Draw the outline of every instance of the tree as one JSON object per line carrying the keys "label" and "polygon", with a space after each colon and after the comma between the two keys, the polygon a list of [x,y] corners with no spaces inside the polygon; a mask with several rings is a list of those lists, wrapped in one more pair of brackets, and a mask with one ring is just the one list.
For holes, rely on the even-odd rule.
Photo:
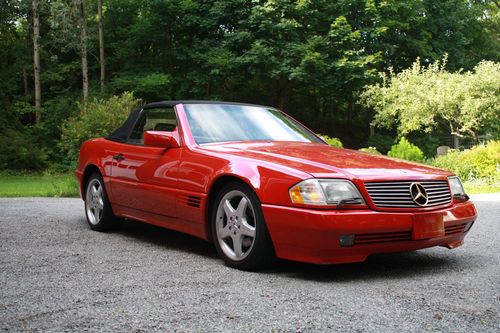
{"label": "tree", "polygon": [[376,112],[374,123],[379,126],[388,127],[396,125],[400,136],[416,131],[423,131],[429,133],[441,123],[446,125],[452,135],[461,136],[469,136],[478,142],[478,134],[489,130],[497,138],[500,134],[500,67],[500,63],[485,61],[478,64],[473,71],[463,72],[449,72],[445,70],[446,58],[425,68],[418,60],[409,68],[397,74],[391,71],[388,75],[382,74],[384,83],[368,86],[362,97],[362,102],[365,106],[373,108]]}
{"label": "tree", "polygon": [[82,88],[83,100],[87,102],[89,87],[88,72],[87,45],[88,41],[87,32],[87,0],[55,0],[50,2],[50,12],[51,10],[50,21],[51,29],[50,34],[52,46],[60,49],[64,53],[75,51],[79,54],[81,66]]}
{"label": "tree", "polygon": [[89,87],[88,78],[87,50],[87,36],[86,19],[87,17],[86,12],[87,8],[87,4],[86,0],[79,0],[80,13],[80,17],[79,21],[80,29],[80,40],[82,71],[82,80],[83,100],[86,102],[88,99],[88,91]]}
{"label": "tree", "polygon": [[39,40],[40,32],[39,23],[39,19],[38,0],[32,0],[33,22],[33,58],[34,74],[35,96],[35,101],[36,123],[40,125],[41,117],[41,95],[40,72],[40,63]]}
{"label": "tree", "polygon": [[104,92],[105,75],[105,71],[104,48],[104,36],[103,13],[103,0],[98,0],[98,15],[99,37],[99,45],[100,79],[100,85],[101,93]]}
{"label": "tree", "polygon": [[[75,102],[86,95],[91,102],[93,85],[115,95],[129,90],[146,102],[163,99],[218,99],[271,105],[282,108],[317,132],[340,138],[347,147],[365,146],[375,109],[358,103],[365,86],[382,81],[377,72],[389,73],[391,67],[397,73],[410,66],[418,56],[426,67],[449,53],[447,69],[454,72],[464,67],[464,75],[483,59],[500,62],[500,15],[497,5],[490,0],[421,0],[409,1],[383,0],[153,0],[65,0],[35,1],[38,5],[39,26],[38,47],[40,64],[43,70],[39,79],[42,110],[51,110],[41,114],[39,126],[31,127],[36,114],[28,101],[36,96],[35,89],[24,90],[25,82],[33,88],[34,71],[24,69],[34,65],[33,34],[33,14],[32,1],[0,0],[0,114],[0,126],[6,126],[23,135],[49,154],[50,159],[60,161],[64,155],[57,149],[63,122],[80,111]],[[455,130],[454,113],[445,117],[445,112],[433,118],[432,129],[439,127],[439,133],[451,131],[448,119],[452,119],[453,131],[468,136],[474,135],[467,129]],[[495,120],[477,130],[476,120],[483,122],[482,117],[468,117],[473,133],[498,133]],[[467,108],[486,110],[485,99],[471,98]],[[417,139],[417,132],[408,135],[408,139],[428,151]],[[390,144],[395,132],[389,130]],[[464,85],[454,91],[463,93]]]}

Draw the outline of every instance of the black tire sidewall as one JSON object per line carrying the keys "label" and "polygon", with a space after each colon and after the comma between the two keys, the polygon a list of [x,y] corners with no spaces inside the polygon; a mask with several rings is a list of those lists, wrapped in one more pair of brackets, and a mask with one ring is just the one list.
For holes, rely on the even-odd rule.
{"label": "black tire sidewall", "polygon": [[[92,230],[101,231],[106,231],[112,229],[115,225],[116,220],[109,202],[104,183],[102,176],[98,173],[93,173],[88,179],[85,185],[84,205],[86,218],[88,224]],[[94,178],[98,180],[102,188],[103,194],[103,214],[101,220],[96,224],[91,224],[88,216],[86,203],[87,197],[88,185]]]}
{"label": "black tire sidewall", "polygon": [[[219,192],[214,200],[210,218],[212,235],[214,244],[219,255],[228,266],[239,269],[248,270],[263,267],[272,261],[275,258],[274,251],[262,210],[260,201],[254,191],[245,184],[238,182],[232,182],[225,185]],[[216,224],[216,218],[218,206],[224,195],[233,190],[237,190],[245,194],[249,199],[255,214],[256,224],[256,236],[250,253],[243,259],[239,261],[235,261],[226,256],[222,250],[217,237]]]}

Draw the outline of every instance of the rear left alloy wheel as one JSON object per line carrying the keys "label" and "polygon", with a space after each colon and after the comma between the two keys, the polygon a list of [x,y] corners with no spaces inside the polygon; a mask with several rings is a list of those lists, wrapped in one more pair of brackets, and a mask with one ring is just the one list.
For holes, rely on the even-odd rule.
{"label": "rear left alloy wheel", "polygon": [[94,173],[89,178],[87,182],[85,196],[85,210],[88,223],[92,230],[101,231],[109,230],[116,225],[116,219],[113,214],[112,209],[108,200],[102,177],[99,173]]}
{"label": "rear left alloy wheel", "polygon": [[212,212],[212,233],[215,245],[218,252],[228,266],[240,269],[251,269],[260,267],[266,265],[274,259],[274,252],[270,237],[263,216],[259,200],[255,193],[245,185],[238,182],[234,182],[226,185],[219,193],[215,200]]}

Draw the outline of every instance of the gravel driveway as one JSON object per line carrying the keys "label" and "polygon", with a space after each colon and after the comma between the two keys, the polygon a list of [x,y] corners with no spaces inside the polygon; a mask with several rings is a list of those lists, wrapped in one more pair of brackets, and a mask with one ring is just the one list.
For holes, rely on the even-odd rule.
{"label": "gravel driveway", "polygon": [[186,235],[127,220],[121,230],[113,233],[92,232],[86,224],[82,201],[78,199],[0,199],[0,330],[19,331],[163,331],[196,332],[213,331],[298,332],[321,331],[376,332],[419,332],[428,331],[451,332],[500,332],[500,202],[499,195],[478,197],[479,218],[462,247],[454,250],[435,248],[406,253],[372,256],[366,263],[345,265],[319,266],[280,261],[273,269],[259,272],[243,272],[225,267],[210,244]]}

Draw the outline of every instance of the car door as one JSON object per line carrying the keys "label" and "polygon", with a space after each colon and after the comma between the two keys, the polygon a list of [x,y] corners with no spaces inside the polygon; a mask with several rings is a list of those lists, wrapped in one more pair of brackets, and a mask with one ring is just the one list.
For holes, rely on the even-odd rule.
{"label": "car door", "polygon": [[114,200],[112,204],[135,210],[140,216],[144,213],[152,213],[173,218],[177,216],[175,201],[175,189],[177,185],[177,176],[181,152],[181,148],[165,148],[145,146],[143,138],[145,132],[149,130],[168,131],[179,137],[176,114],[173,108],[143,109],[126,143],[119,144],[117,151],[113,152],[114,156],[111,173],[110,185]]}

